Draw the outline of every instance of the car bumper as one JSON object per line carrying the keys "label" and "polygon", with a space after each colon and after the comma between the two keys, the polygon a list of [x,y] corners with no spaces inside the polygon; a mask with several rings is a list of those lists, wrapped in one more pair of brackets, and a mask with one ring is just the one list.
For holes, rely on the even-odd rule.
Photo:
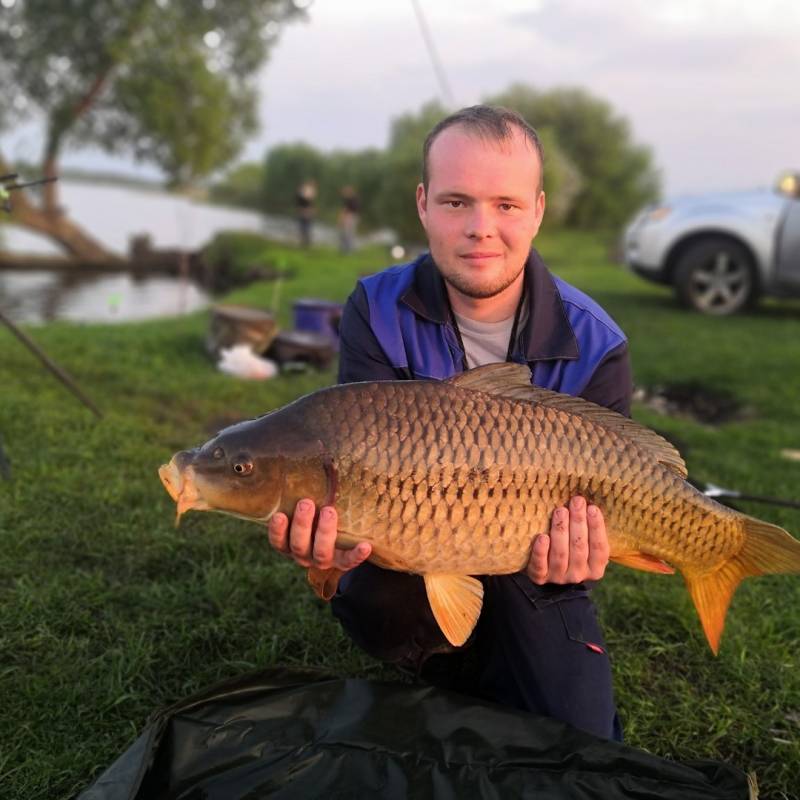
{"label": "car bumper", "polygon": [[657,223],[647,223],[643,214],[626,229],[623,238],[623,258],[626,265],[629,269],[644,278],[661,283],[668,282],[665,272],[666,252],[664,232]]}

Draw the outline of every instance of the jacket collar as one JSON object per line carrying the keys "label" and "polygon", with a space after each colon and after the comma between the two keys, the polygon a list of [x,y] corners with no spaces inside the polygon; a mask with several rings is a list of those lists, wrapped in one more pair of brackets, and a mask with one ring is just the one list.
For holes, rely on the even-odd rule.
{"label": "jacket collar", "polygon": [[[554,278],[547,268],[536,250],[532,249],[525,267],[525,290],[528,295],[528,320],[522,336],[525,358],[528,362],[555,359],[577,359],[579,355],[577,339],[571,326]],[[444,282],[432,257],[427,253],[419,258],[415,264],[413,281],[400,299],[417,314],[437,324],[448,324],[450,315],[449,303]]]}

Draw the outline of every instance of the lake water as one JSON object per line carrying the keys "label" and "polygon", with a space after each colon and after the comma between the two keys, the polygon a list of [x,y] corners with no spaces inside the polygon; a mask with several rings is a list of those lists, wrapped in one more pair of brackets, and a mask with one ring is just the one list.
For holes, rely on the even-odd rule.
{"label": "lake water", "polygon": [[36,271],[0,271],[0,308],[15,322],[40,323],[58,319],[79,322],[122,322],[185,314],[204,308],[212,301],[204,290],[190,282],[164,276],[148,276],[142,280],[128,274],[96,274],[66,275],[62,272]]}
{"label": "lake water", "polygon": [[[61,204],[68,209],[69,216],[109,248],[121,255],[127,255],[131,237],[144,233],[149,234],[153,247],[197,250],[221,231],[232,230],[256,232],[278,241],[297,242],[296,224],[293,219],[263,216],[254,212],[201,203],[154,189],[121,187],[109,184],[64,180],[59,182]],[[128,275],[97,274],[76,276],[50,272],[0,271],[0,306],[14,321],[35,323],[57,319],[91,322],[113,322],[189,313],[209,304],[211,298],[199,287],[176,278],[151,276],[141,279]],[[0,229],[0,248],[11,252],[55,255],[59,253],[58,247],[47,239],[11,225],[2,225]],[[315,242],[332,245],[336,243],[336,232],[326,226],[316,226]]]}

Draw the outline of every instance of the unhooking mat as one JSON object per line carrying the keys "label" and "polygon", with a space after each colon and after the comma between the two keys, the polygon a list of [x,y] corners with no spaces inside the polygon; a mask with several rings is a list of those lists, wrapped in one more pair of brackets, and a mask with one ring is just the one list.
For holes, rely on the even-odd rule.
{"label": "unhooking mat", "polygon": [[78,798],[82,800],[292,800],[361,798],[463,800],[467,798],[536,798],[540,800],[746,800],[756,796],[743,772],[731,766],[711,761],[676,763],[615,742],[600,739],[558,721],[499,706],[435,688],[335,678],[307,672],[271,670],[221,684],[157,712],[140,737]]}

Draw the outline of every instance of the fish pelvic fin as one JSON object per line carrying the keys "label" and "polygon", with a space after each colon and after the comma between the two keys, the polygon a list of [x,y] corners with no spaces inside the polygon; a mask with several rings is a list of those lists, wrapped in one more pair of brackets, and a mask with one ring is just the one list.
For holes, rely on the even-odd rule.
{"label": "fish pelvic fin", "polygon": [[610,560],[628,567],[640,570],[645,571],[663,574],[674,574],[675,569],[664,561],[644,552],[628,552],[630,553],[612,554]]}
{"label": "fish pelvic fin", "polygon": [[429,602],[434,616],[446,638],[453,646],[461,646],[466,642],[478,621],[483,604],[483,586],[478,579],[465,575],[443,574],[424,574],[425,585]]}
{"label": "fish pelvic fin", "polygon": [[336,568],[322,569],[312,567],[307,570],[307,578],[309,583],[317,596],[326,601],[330,601],[337,591],[339,581],[344,572]]}
{"label": "fish pelvic fin", "polygon": [[728,608],[732,598],[741,581],[746,577],[779,573],[791,573],[800,574],[800,542],[780,527],[743,515],[742,519],[745,536],[744,543],[740,551],[713,571],[700,574],[684,573],[688,589],[696,607],[704,631],[712,651],[717,654]]}

